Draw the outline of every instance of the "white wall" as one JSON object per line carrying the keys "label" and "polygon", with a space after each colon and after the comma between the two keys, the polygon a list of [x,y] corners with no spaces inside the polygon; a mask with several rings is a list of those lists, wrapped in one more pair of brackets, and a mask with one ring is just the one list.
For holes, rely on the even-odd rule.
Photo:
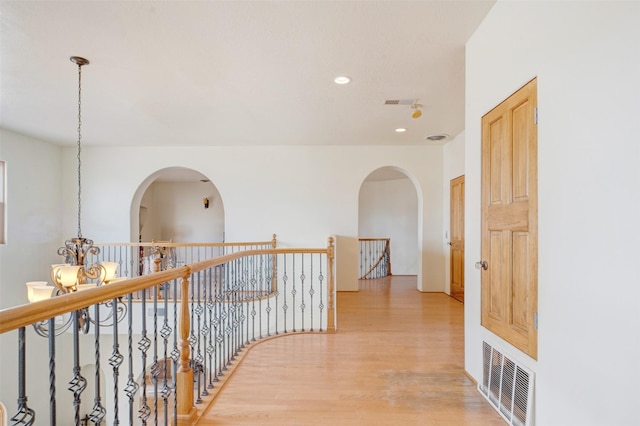
{"label": "white wall", "polygon": [[[481,339],[500,345],[536,372],[535,411],[537,425],[637,425],[637,413],[640,349],[640,281],[635,269],[640,253],[637,238],[640,233],[640,143],[640,115],[638,81],[640,74],[640,2],[517,2],[499,1],[467,44],[466,65],[466,225],[465,367],[477,379],[481,378]],[[480,117],[536,75],[538,79],[539,130],[538,134],[539,194],[539,360],[533,361],[480,326],[480,274],[472,266],[480,257]]]}
{"label": "white wall", "polygon": [[363,182],[359,196],[359,228],[358,237],[363,238],[390,238],[392,274],[397,275],[417,275],[419,267],[418,236],[418,203],[416,191],[411,181],[407,178],[388,180]]}
{"label": "white wall", "polygon": [[[69,234],[60,234],[61,192],[67,192],[77,198],[77,186],[61,187],[61,149],[56,146],[5,130],[0,129],[0,158],[6,161],[7,170],[7,244],[0,246],[0,309],[27,303],[25,281],[48,280],[51,263],[61,262],[57,250],[66,239],[77,234],[76,217],[71,217]],[[14,331],[0,335],[0,399],[7,407],[9,417],[16,413],[17,383],[18,332]],[[27,380],[27,391],[39,389],[38,393],[44,395],[40,391],[48,389],[48,373],[48,362],[27,364],[33,373]],[[47,353],[47,339],[36,336],[31,328],[27,328],[26,348],[33,353]],[[31,397],[28,402],[30,407],[42,413],[48,413],[48,398]],[[73,408],[67,396],[68,391],[61,391],[60,396],[59,414],[63,416],[67,410]],[[66,389],[63,383],[59,383],[59,389]],[[64,360],[60,360],[58,364],[63,365]]]}
{"label": "white wall", "polygon": [[[186,167],[206,175],[216,186],[224,203],[226,241],[267,240],[276,232],[279,245],[285,247],[325,247],[330,234],[358,238],[358,196],[361,184],[372,171],[385,166],[399,167],[412,175],[418,198],[418,246],[422,248],[419,289],[425,291],[443,291],[444,275],[442,244],[442,146],[391,147],[325,146],[277,146],[272,147],[184,147],[162,148],[83,148],[83,163],[88,170],[101,164],[119,164],[118,173],[109,173],[109,180],[98,174],[83,176],[83,187],[92,189],[86,191],[84,233],[98,240],[129,240],[130,203],[136,190],[144,180],[158,170],[173,166]],[[71,162],[74,157],[74,149],[65,149],[64,155]],[[67,169],[65,179],[72,179],[73,171]]]}
{"label": "white wall", "polygon": [[[8,131],[0,129],[0,158],[6,161],[7,183],[7,245],[0,245],[0,308],[4,308],[27,303],[24,283],[28,281],[48,280],[50,264],[61,261],[56,251],[65,241],[59,231],[61,206],[61,151],[59,147]],[[72,218],[67,238],[75,236],[77,232],[77,216]],[[77,185],[63,190],[69,193],[72,199],[77,200]]]}
{"label": "white wall", "polygon": [[[224,235],[224,211],[223,202],[216,188],[212,183],[192,182],[156,182],[149,186],[143,198],[141,205],[147,208],[147,217],[142,230],[143,241],[148,241],[199,242],[222,242]],[[209,208],[204,209],[203,197],[209,198]]]}
{"label": "white wall", "polygon": [[465,133],[463,132],[444,145],[443,160],[444,177],[443,182],[443,221],[444,225],[443,250],[445,254],[445,292],[450,295],[450,248],[447,243],[450,241],[450,181],[465,174]]}

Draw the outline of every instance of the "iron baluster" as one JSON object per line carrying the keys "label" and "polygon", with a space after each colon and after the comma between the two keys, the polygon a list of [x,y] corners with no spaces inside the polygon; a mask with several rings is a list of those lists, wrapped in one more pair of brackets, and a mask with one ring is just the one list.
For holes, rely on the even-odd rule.
{"label": "iron baluster", "polygon": [[[100,339],[100,304],[95,304],[95,313],[94,334],[95,338],[94,342],[95,358],[95,386],[94,405],[88,419],[98,426],[104,418],[106,411],[101,403],[100,378]],[[114,318],[114,323],[117,323],[116,318]]]}
{"label": "iron baluster", "polygon": [[301,312],[301,331],[305,331],[304,319],[304,314],[306,306],[305,303],[305,299],[304,286],[306,277],[304,272],[305,258],[304,254],[301,254],[301,264],[302,262],[301,269],[302,269],[300,277],[301,287],[301,306],[300,304]]}
{"label": "iron baluster", "polygon": [[213,382],[215,375],[214,352],[215,354],[214,335],[214,327],[215,323],[214,316],[214,305],[213,300],[215,268],[209,270],[209,277],[207,284],[209,290],[208,293],[207,308],[209,313],[208,330],[208,341],[207,352],[209,356],[209,384],[206,386],[210,389],[213,388]]}
{"label": "iron baluster", "polygon": [[[310,290],[309,288],[310,302],[311,309],[310,316],[310,321],[311,325],[310,327],[310,331],[314,331],[313,313],[314,313],[313,305],[314,287],[313,289],[314,279],[313,269],[314,264],[313,259],[313,254],[311,254],[310,257],[311,261],[310,266]],[[321,262],[321,255],[319,254],[318,256]]]}
{"label": "iron baluster", "polygon": [[229,311],[228,307],[229,303],[229,289],[228,291],[230,277],[231,273],[231,264],[227,264],[225,270],[225,279],[224,284],[223,303],[221,304],[222,310],[222,314],[221,316],[223,329],[221,329],[222,337],[222,346],[222,371],[227,371],[229,332],[228,320],[229,316]]}
{"label": "iron baluster", "polygon": [[158,333],[158,324],[157,320],[158,304],[158,294],[159,286],[153,286],[153,344],[152,342],[153,349],[153,361],[150,370],[154,390],[153,395],[153,409],[155,424],[157,424],[158,412],[158,402],[157,398],[158,392],[158,382],[160,371],[160,367],[158,361],[158,343],[157,339]]}
{"label": "iron baluster", "polygon": [[194,373],[197,377],[196,382],[197,383],[196,390],[197,397],[195,403],[199,405],[202,401],[201,396],[201,380],[202,372],[201,339],[201,317],[203,309],[201,303],[201,272],[198,272],[194,278],[192,289],[192,293],[196,299],[195,307],[193,310],[196,316],[197,322],[193,323],[193,316],[191,321],[192,327],[192,332],[191,337],[193,338],[191,351],[193,360],[193,367]]}
{"label": "iron baluster", "polygon": [[[55,340],[56,332],[50,332],[48,337],[49,359],[49,397],[50,413],[50,426],[56,426],[56,401],[55,370]],[[48,319],[48,330],[55,330],[55,317]]]}
{"label": "iron baluster", "polygon": [[142,382],[140,386],[142,387],[142,404],[138,412],[143,425],[146,425],[151,412],[147,399],[147,372],[146,368],[147,358],[147,352],[150,347],[151,343],[150,339],[147,336],[146,313],[146,289],[142,289],[142,299],[141,303],[142,311],[142,336],[138,343],[138,347],[141,352],[142,364]]}
{"label": "iron baluster", "polygon": [[[173,347],[171,352],[171,356],[173,363],[173,373],[174,405],[174,413],[178,413],[177,400],[178,402],[177,387],[177,378],[178,364],[180,356],[180,353],[178,349],[177,338],[178,340],[178,312],[177,308],[178,296],[178,290],[179,286],[177,280],[174,280],[174,294],[173,303],[174,313],[173,317],[174,319],[173,326],[174,334]],[[177,426],[177,415],[174,415],[174,421]]]}
{"label": "iron baluster", "polygon": [[138,383],[135,381],[133,371],[133,333],[132,329],[133,319],[133,306],[132,308],[133,293],[128,293],[128,311],[127,315],[128,325],[127,335],[128,343],[128,381],[124,390],[129,399],[128,409],[129,407],[129,424],[134,424],[134,397],[139,387]]}
{"label": "iron baluster", "polygon": [[222,265],[217,265],[214,270],[214,316],[213,320],[214,340],[214,347],[217,347],[217,351],[214,352],[214,363],[215,367],[214,378],[214,382],[219,381],[218,376],[221,371],[221,347],[222,337],[220,332],[221,328],[221,292],[223,276],[222,275]]}
{"label": "iron baluster", "polygon": [[[278,321],[278,302],[280,291],[279,293],[278,275],[277,262],[278,256],[274,254],[274,267],[271,271],[271,280],[275,281],[275,285],[273,289],[275,293],[275,304],[274,321],[275,325],[274,327],[276,335],[279,334]],[[269,315],[271,311],[270,302],[271,298],[267,298],[267,305],[268,303],[267,311],[268,315],[267,322],[267,336],[270,336],[271,324]]]}
{"label": "iron baluster", "polygon": [[292,278],[293,276],[291,293],[292,295],[292,328],[293,326],[292,332],[296,332],[296,303],[295,301],[297,293],[296,286],[296,258],[295,253],[292,257]]}
{"label": "iron baluster", "polygon": [[[283,309],[284,323],[284,333],[287,333],[287,314],[288,306],[286,300],[288,296],[287,291],[287,283],[288,279],[287,270],[287,258],[285,254],[283,262],[284,268],[283,279],[282,277],[283,283],[283,289],[284,303],[282,309]],[[277,331],[277,325],[276,328]]]}
{"label": "iron baluster", "polygon": [[318,278],[319,284],[319,289],[320,299],[319,303],[320,319],[319,331],[323,331],[322,323],[322,319],[323,317],[322,313],[324,309],[323,297],[324,293],[322,287],[323,289],[323,281],[324,279],[322,269],[322,262],[320,262],[319,269],[320,269]]}
{"label": "iron baluster", "polygon": [[[109,363],[112,367],[113,371],[114,389],[114,418],[113,425],[119,425],[119,405],[118,401],[119,391],[118,385],[119,369],[122,364],[124,359],[123,355],[119,351],[119,343],[118,322],[117,320],[113,322],[113,349],[111,357],[109,359]],[[112,302],[113,315],[115,319],[118,314],[118,300],[114,298]]]}
{"label": "iron baluster", "polygon": [[168,300],[170,296],[170,284],[168,281],[165,285],[165,290],[163,291],[164,307],[164,316],[163,325],[160,331],[160,334],[163,339],[163,359],[162,367],[163,365],[162,384],[161,395],[163,399],[163,412],[165,421],[165,425],[168,418],[168,399],[171,394],[171,388],[168,383],[167,378],[169,373],[168,360],[168,339],[173,330],[171,328],[168,323]]}
{"label": "iron baluster", "polygon": [[80,411],[81,395],[86,387],[86,379],[81,374],[81,370],[79,358],[79,334],[81,326],[81,319],[84,320],[82,311],[76,311],[72,314],[73,318],[73,359],[74,365],[73,370],[74,376],[69,383],[70,385],[68,389],[73,393],[74,397],[74,403],[73,401],[75,416],[75,423],[76,425],[80,423]]}
{"label": "iron baluster", "polygon": [[26,392],[26,331],[24,327],[18,329],[18,397],[17,401],[18,405],[18,410],[15,415],[11,418],[15,425],[33,425],[35,421],[35,414],[34,410],[28,407]]}

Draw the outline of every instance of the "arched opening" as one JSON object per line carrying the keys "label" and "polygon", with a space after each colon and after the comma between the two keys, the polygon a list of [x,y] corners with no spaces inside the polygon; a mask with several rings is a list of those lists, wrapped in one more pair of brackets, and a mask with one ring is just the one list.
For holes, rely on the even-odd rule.
{"label": "arched opening", "polygon": [[156,171],[141,183],[134,196],[131,207],[131,241],[213,242],[223,242],[225,233],[224,208],[220,194],[214,184],[203,174],[191,169],[180,167],[172,167]]}
{"label": "arched opening", "polygon": [[391,247],[390,256],[392,274],[397,275],[413,275],[420,276],[421,269],[420,238],[421,232],[419,222],[419,194],[414,183],[406,172],[399,168],[390,166],[377,169],[369,174],[362,184],[359,192],[358,231],[359,238],[389,238]]}

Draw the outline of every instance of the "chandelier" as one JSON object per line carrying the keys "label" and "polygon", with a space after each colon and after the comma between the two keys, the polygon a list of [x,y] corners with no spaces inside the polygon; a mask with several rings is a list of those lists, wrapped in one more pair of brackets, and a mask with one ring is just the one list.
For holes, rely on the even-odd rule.
{"label": "chandelier", "polygon": [[[82,119],[82,66],[90,64],[87,59],[73,55],[70,60],[78,66],[78,90],[77,167],[77,235],[65,241],[65,245],[59,248],[57,253],[64,258],[64,263],[52,265],[50,275],[53,286],[48,285],[47,281],[35,281],[27,283],[29,301],[33,302],[102,285],[116,280],[117,262],[102,262],[88,263],[88,256],[98,256],[101,250],[94,245],[93,240],[82,237],[81,221],[82,205],[81,163]],[[101,304],[108,308],[106,317],[98,321],[98,325],[105,326],[111,325],[114,320],[119,322],[124,316],[127,310],[123,303],[119,303],[116,309],[112,311],[113,302],[106,302]],[[90,323],[97,323],[92,318],[87,308],[75,312],[78,328],[86,334]],[[67,330],[73,322],[74,313],[63,321],[59,321],[54,332],[58,334]],[[34,324],[35,331],[44,336],[49,334],[47,322]]]}

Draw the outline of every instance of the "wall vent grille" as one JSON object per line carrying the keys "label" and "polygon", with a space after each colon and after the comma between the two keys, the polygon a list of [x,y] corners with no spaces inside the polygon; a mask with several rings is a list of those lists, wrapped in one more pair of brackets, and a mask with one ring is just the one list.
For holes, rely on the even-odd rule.
{"label": "wall vent grille", "polygon": [[499,350],[483,341],[483,381],[477,385],[479,391],[510,425],[517,426],[529,426],[533,424],[531,418],[534,378],[532,372],[506,356]]}

